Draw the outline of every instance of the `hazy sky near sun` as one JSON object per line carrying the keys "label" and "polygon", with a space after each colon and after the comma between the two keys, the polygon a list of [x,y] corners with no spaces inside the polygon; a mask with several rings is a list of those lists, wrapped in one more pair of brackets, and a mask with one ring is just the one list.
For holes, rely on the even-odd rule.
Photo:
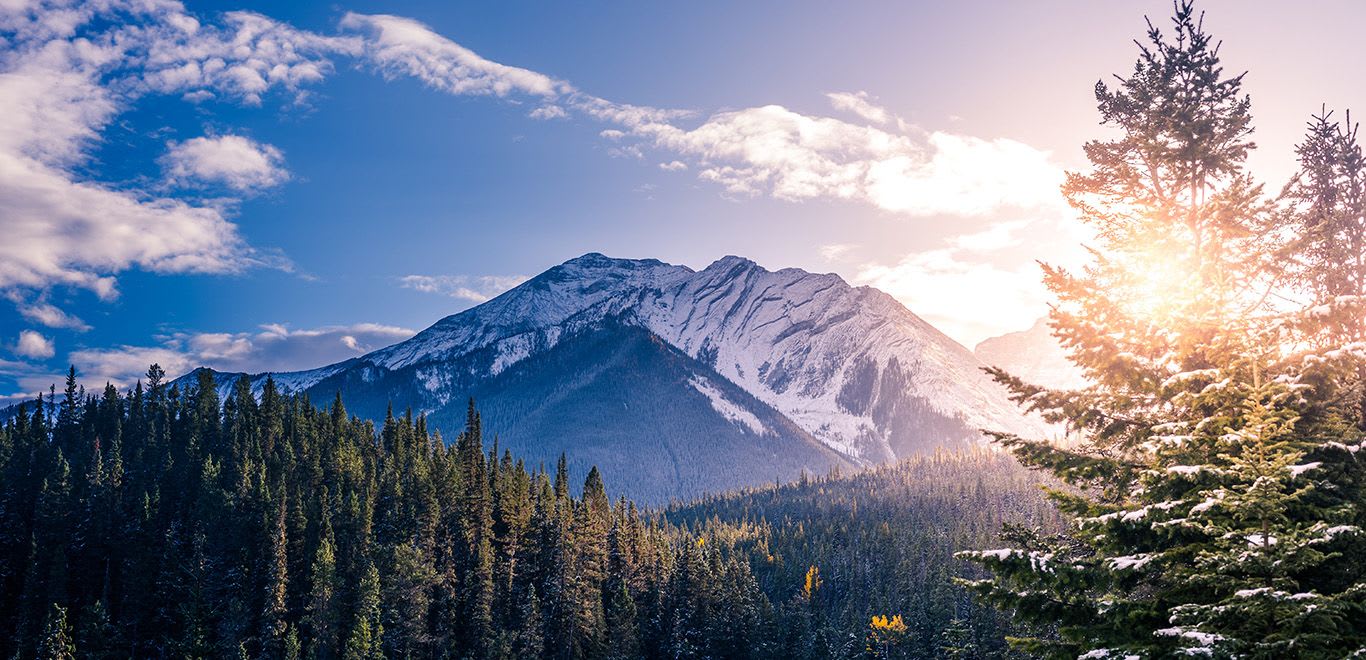
{"label": "hazy sky near sun", "polygon": [[[0,398],[44,389],[71,363],[90,381],[125,384],[154,360],[175,374],[201,364],[232,370],[298,369],[329,363],[386,345],[566,259],[591,251],[701,266],[730,253],[744,255],[769,268],[800,267],[883,288],[964,344],[1027,326],[1045,310],[1035,259],[1074,262],[1082,235],[1056,192],[1063,171],[1084,167],[1081,145],[1106,133],[1098,126],[1092,91],[1096,80],[1131,70],[1147,14],[1166,28],[1169,2],[707,2],[501,3],[395,2],[181,4],[152,0],[40,4],[0,2]],[[1251,165],[1272,190],[1293,172],[1293,144],[1318,106],[1366,108],[1355,62],[1366,7],[1356,2],[1291,3],[1211,1],[1201,3],[1230,73],[1247,70],[1259,146]]]}

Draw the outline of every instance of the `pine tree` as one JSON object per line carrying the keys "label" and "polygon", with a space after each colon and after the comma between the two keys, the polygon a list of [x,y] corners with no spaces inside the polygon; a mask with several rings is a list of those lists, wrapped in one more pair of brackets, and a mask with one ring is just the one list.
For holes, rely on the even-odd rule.
{"label": "pine tree", "polygon": [[87,608],[83,615],[75,646],[81,649],[80,653],[83,658],[104,658],[112,655],[115,647],[114,632],[109,616],[107,608],[102,600],[97,600]]}
{"label": "pine tree", "polygon": [[[338,656],[339,634],[335,546],[328,516],[324,513],[321,532],[310,574],[310,592],[304,624],[308,634],[307,653],[310,660],[327,660]],[[325,488],[321,499],[326,503],[327,493]]]}
{"label": "pine tree", "polygon": [[970,660],[980,656],[980,649],[973,638],[973,631],[966,620],[959,618],[954,618],[942,633],[940,649],[945,658],[953,660]]}
{"label": "pine tree", "polygon": [[1050,324],[1093,384],[1077,392],[1048,391],[993,370],[1018,400],[1077,434],[1073,443],[1054,444],[998,435],[1025,464],[1048,470],[1074,488],[1050,492],[1063,511],[1076,517],[1078,529],[1067,537],[1050,537],[1021,529],[1007,530],[1011,548],[966,554],[995,571],[996,578],[971,583],[981,595],[1026,619],[1057,627],[1058,637],[1020,639],[1022,649],[1051,657],[1162,657],[1181,654],[1226,657],[1340,657],[1361,647],[1363,631],[1355,624],[1366,586],[1325,580],[1342,543],[1358,534],[1359,501],[1324,494],[1312,453],[1354,439],[1339,411],[1320,402],[1338,397],[1341,355],[1303,349],[1306,311],[1288,313],[1265,304],[1265,287],[1274,285],[1280,251],[1269,241],[1285,234],[1244,165],[1251,143],[1250,103],[1241,90],[1242,76],[1224,76],[1215,45],[1189,1],[1177,3],[1172,38],[1151,25],[1135,71],[1112,89],[1100,82],[1095,90],[1104,123],[1118,127],[1121,137],[1086,145],[1092,172],[1069,175],[1062,191],[1100,237],[1094,263],[1078,275],[1046,266],[1045,282],[1058,299]]}
{"label": "pine tree", "polygon": [[382,647],[383,629],[381,618],[381,597],[378,571],[370,564],[363,575],[357,589],[357,602],[354,620],[345,648],[344,657],[348,660],[381,660],[386,657]]}
{"label": "pine tree", "polygon": [[47,660],[75,660],[76,649],[72,641],[65,608],[54,603],[50,607],[37,650],[37,657]]}
{"label": "pine tree", "polygon": [[485,463],[482,442],[482,424],[472,398],[468,406],[465,432],[458,438],[456,455],[462,490],[458,523],[462,544],[457,572],[461,579],[459,610],[466,633],[463,642],[475,657],[487,657],[493,641],[493,595],[492,498],[488,467]]}
{"label": "pine tree", "polygon": [[266,567],[267,575],[264,599],[265,606],[261,616],[262,627],[260,636],[263,651],[266,655],[275,656],[282,655],[289,627],[287,619],[288,613],[288,543],[286,519],[287,505],[283,490],[278,499],[278,510],[274,518],[274,529],[270,537],[265,556],[268,563]]}

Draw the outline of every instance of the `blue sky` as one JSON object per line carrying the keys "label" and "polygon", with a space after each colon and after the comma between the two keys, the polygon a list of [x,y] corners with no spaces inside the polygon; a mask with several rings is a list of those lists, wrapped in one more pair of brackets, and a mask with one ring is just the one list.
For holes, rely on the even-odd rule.
{"label": "blue sky", "polygon": [[[726,254],[743,254],[770,268],[793,266],[838,273],[853,283],[880,286],[964,344],[1029,325],[1045,308],[1032,260],[1074,261],[1084,236],[1056,196],[1061,171],[1082,166],[1081,143],[1100,136],[1090,90],[1097,79],[1131,68],[1145,13],[1165,22],[1167,2],[753,3],[204,3],[114,2],[105,11],[83,4],[6,2],[0,18],[0,398],[27,396],[74,363],[88,380],[126,384],[153,359],[174,372],[202,364],[227,369],[298,369],[336,361],[397,340],[559,262],[589,251],[702,266]],[[1230,70],[1247,70],[1258,128],[1255,170],[1277,189],[1294,168],[1289,153],[1309,113],[1320,107],[1363,107],[1353,67],[1320,64],[1352,61],[1362,8],[1346,1],[1303,7],[1241,2],[1203,2]]]}

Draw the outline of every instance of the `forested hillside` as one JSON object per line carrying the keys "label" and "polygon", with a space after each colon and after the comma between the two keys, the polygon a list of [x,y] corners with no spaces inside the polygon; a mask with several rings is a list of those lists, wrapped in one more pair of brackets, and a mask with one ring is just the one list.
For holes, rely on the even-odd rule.
{"label": "forested hillside", "polygon": [[449,445],[427,432],[424,419],[390,416],[380,428],[350,416],[338,402],[323,410],[267,386],[258,404],[244,382],[222,403],[209,382],[185,392],[166,387],[155,367],[145,389],[86,398],[70,380],[65,396],[10,420],[0,436],[0,656],[21,658],[112,657],[425,658],[448,657],[740,657],[769,650],[752,638],[765,629],[722,625],[744,607],[758,616],[768,610],[747,565],[675,529],[640,517],[630,503],[609,501],[596,471],[589,473],[574,498],[563,463],[554,476],[483,448],[480,418],[471,408],[467,430]]}
{"label": "forested hillside", "polygon": [[379,427],[348,414],[339,400],[322,409],[267,384],[258,402],[245,379],[221,402],[207,371],[198,387],[169,387],[154,366],[145,387],[87,397],[71,377],[64,395],[40,401],[0,429],[0,653],[7,657],[521,658],[725,657],[730,658],[917,657],[991,656],[1002,650],[1006,618],[972,603],[951,580],[965,568],[953,551],[992,544],[1003,521],[1056,526],[1056,517],[1037,495],[1037,480],[1001,456],[937,456],[847,477],[834,475],[720,497],[662,513],[643,513],[624,500],[610,501],[596,469],[572,485],[563,459],[554,473],[528,467],[490,442],[471,403],[464,432],[448,444],[412,415],[388,416]]}
{"label": "forested hillside", "polygon": [[[1014,633],[1009,616],[975,600],[953,578],[977,573],[969,563],[954,557],[955,551],[999,545],[1003,524],[1012,536],[1048,535],[1062,528],[1058,513],[1041,495],[1039,474],[1025,470],[1009,456],[986,452],[968,455],[940,453],[846,476],[837,474],[712,498],[668,511],[669,521],[708,536],[732,534],[738,551],[747,554],[761,589],[782,615],[780,633],[796,651],[791,657],[824,658],[885,657],[928,658],[978,658],[1011,657],[1003,636]],[[882,626],[870,625],[875,617],[888,617]]]}

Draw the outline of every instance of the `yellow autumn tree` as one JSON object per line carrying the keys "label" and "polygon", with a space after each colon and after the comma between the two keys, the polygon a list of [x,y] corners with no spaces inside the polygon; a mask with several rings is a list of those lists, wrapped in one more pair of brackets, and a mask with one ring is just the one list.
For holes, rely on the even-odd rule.
{"label": "yellow autumn tree", "polygon": [[866,650],[871,657],[878,658],[891,658],[894,650],[904,643],[908,636],[907,627],[901,615],[897,614],[890,617],[886,615],[872,615],[868,633]]}
{"label": "yellow autumn tree", "polygon": [[818,568],[813,564],[808,570],[805,576],[804,585],[802,593],[804,598],[808,601],[812,599],[815,593],[823,583]]}

